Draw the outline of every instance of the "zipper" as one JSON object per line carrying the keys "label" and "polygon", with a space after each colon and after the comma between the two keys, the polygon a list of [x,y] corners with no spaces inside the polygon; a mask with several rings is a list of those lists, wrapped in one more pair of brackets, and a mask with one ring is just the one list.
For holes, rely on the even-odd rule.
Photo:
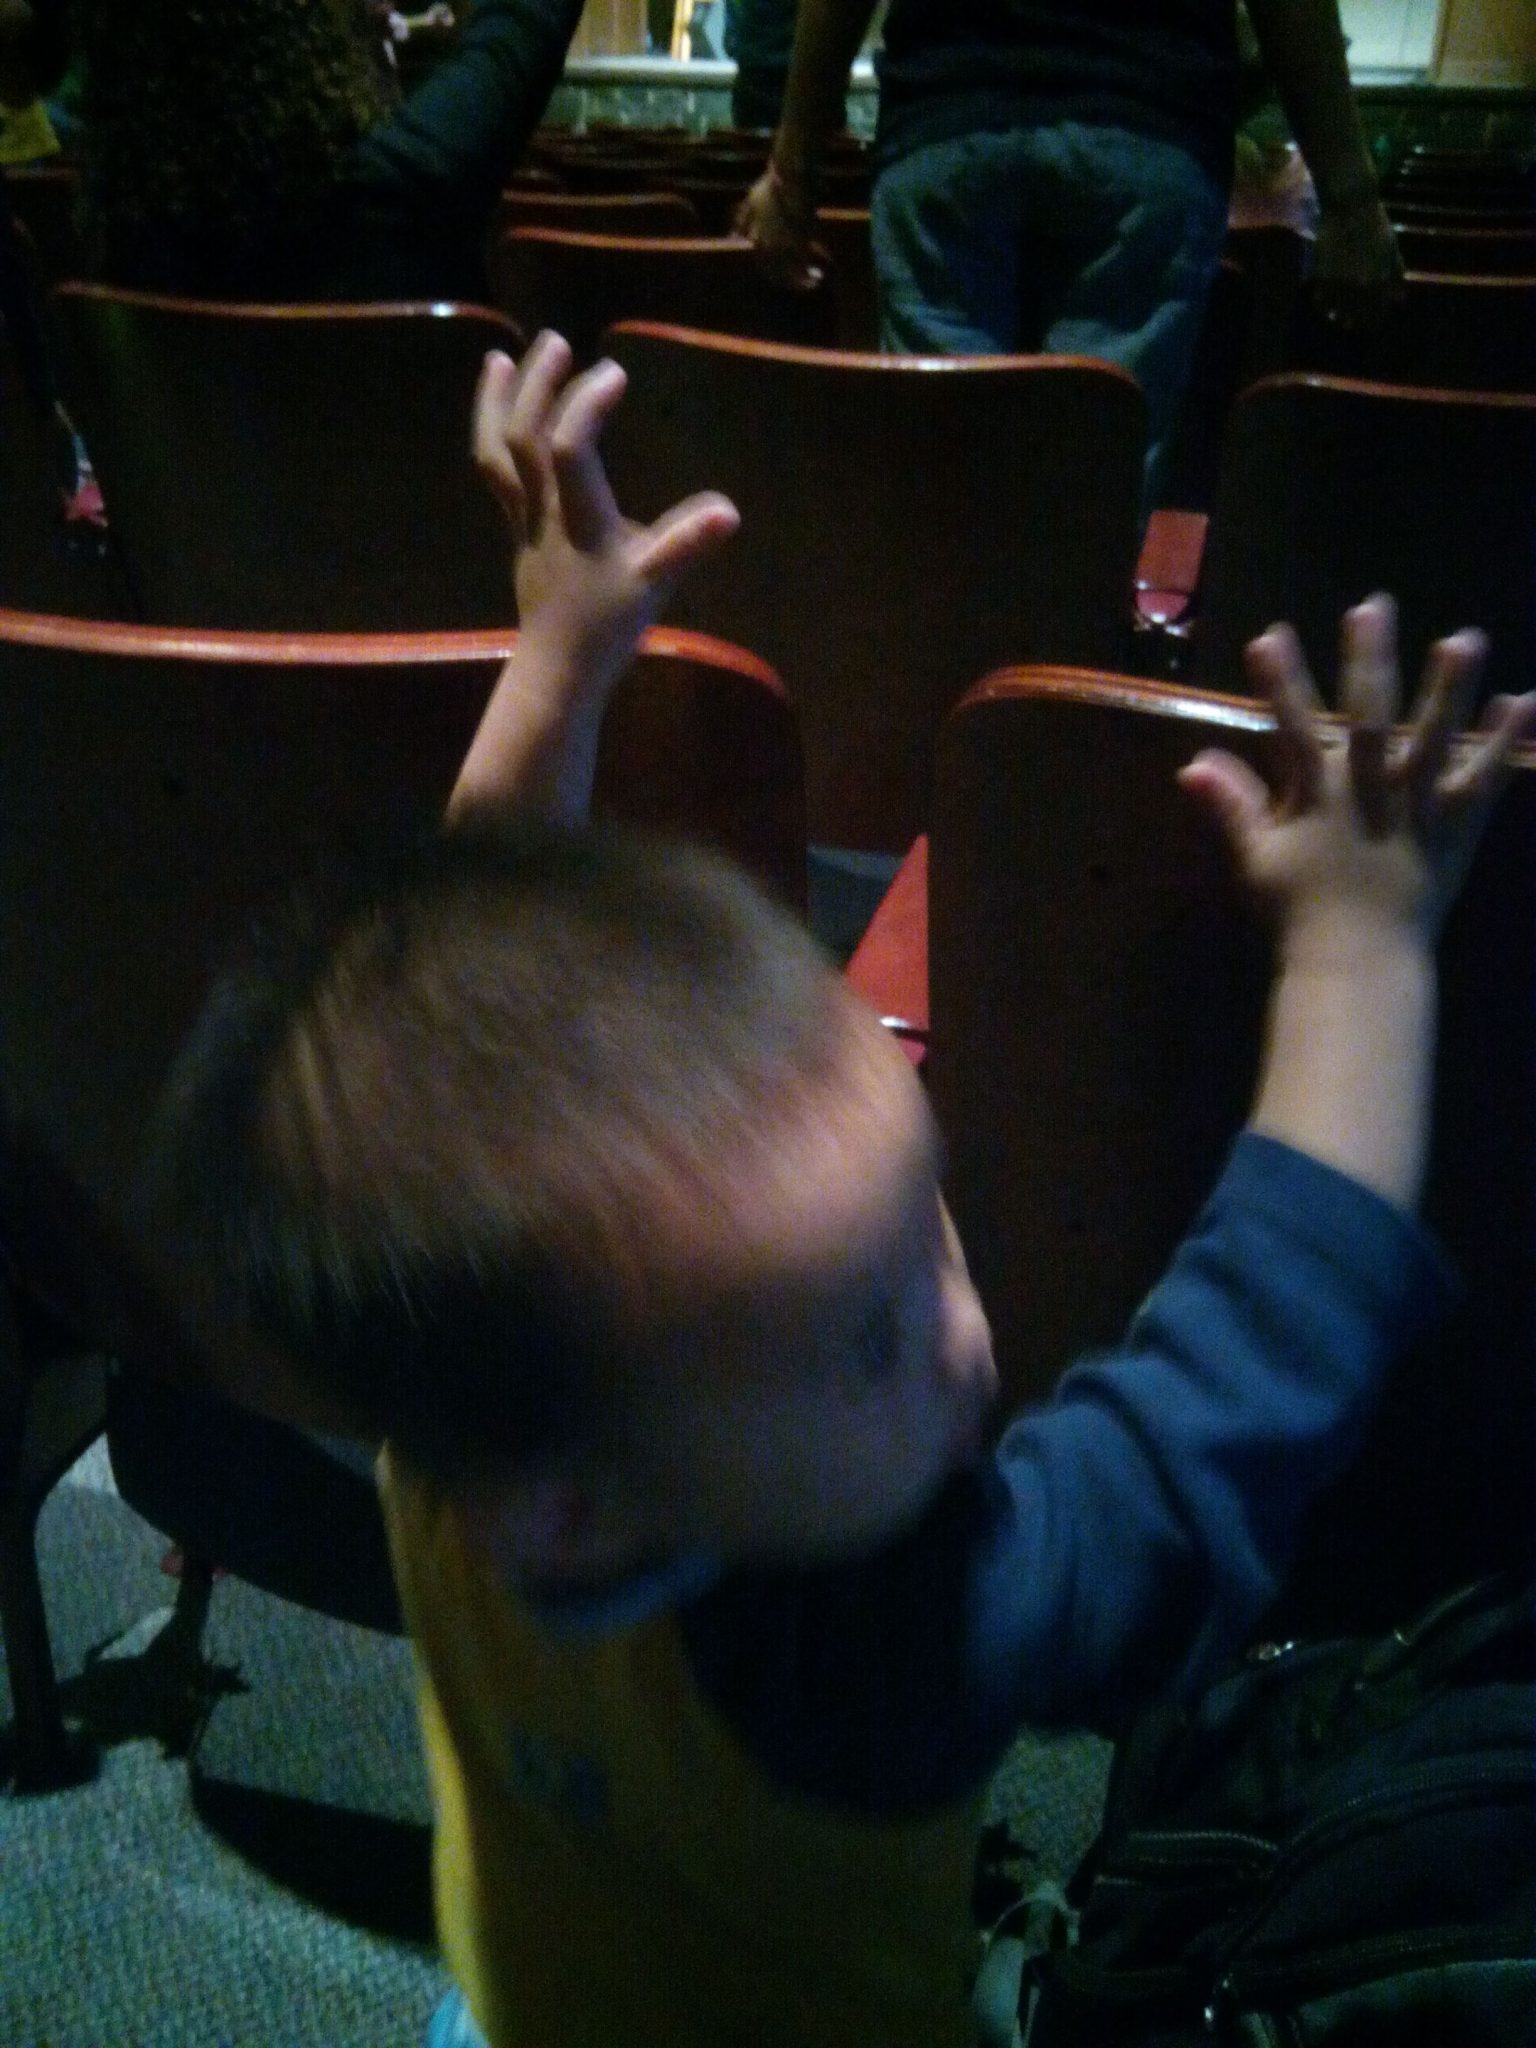
{"label": "zipper", "polygon": [[1536,1775],[1529,1755],[1514,1753],[1508,1762],[1493,1766],[1480,1762],[1469,1767],[1463,1759],[1424,1766],[1386,1793],[1364,1793],[1329,1811],[1298,1834],[1275,1863],[1265,1893],[1224,1942],[1225,1958],[1206,2007],[1207,2032],[1217,2032],[1239,1985],[1245,1997],[1261,1986],[1290,1990],[1314,1978],[1326,1986],[1347,1958],[1353,1966],[1385,1965],[1423,1955],[1439,1960],[1455,1960],[1458,1942],[1475,1957],[1488,1951],[1489,1936],[1452,1927],[1374,1938],[1347,1945],[1310,1964],[1242,1964],[1240,1951],[1254,1940],[1286,1889],[1314,1863],[1363,1827],[1396,1813],[1408,1817],[1461,1801],[1468,1792],[1490,1793],[1528,1804],[1536,1790]]}
{"label": "zipper", "polygon": [[1485,1930],[1453,1927],[1418,1931],[1411,1934],[1377,1937],[1346,1945],[1307,1961],[1244,1967],[1241,1962],[1224,1970],[1211,1986],[1201,2017],[1207,2034],[1221,2039],[1238,2017],[1260,2006],[1284,2003],[1396,1973],[1406,1965],[1440,1966],[1511,1958],[1510,1944]]}
{"label": "zipper", "polygon": [[1482,1759],[1441,1759],[1419,1765],[1396,1780],[1389,1791],[1365,1791],[1333,1807],[1302,1828],[1289,1840],[1275,1867],[1277,1885],[1309,1860],[1317,1849],[1332,1846],[1335,1839],[1345,1838],[1363,1821],[1390,1816],[1396,1808],[1412,1813],[1463,1793],[1520,1791],[1536,1797],[1536,1766],[1527,1752],[1493,1752],[1510,1760],[1493,1766]]}
{"label": "zipper", "polygon": [[1275,1867],[1280,1851],[1273,1839],[1236,1830],[1139,1830],[1122,1843],[1098,1881],[1129,1882],[1144,1875],[1163,1876],[1170,1870],[1187,1870],[1196,1877],[1230,1868],[1238,1878],[1250,1880],[1265,1876]]}

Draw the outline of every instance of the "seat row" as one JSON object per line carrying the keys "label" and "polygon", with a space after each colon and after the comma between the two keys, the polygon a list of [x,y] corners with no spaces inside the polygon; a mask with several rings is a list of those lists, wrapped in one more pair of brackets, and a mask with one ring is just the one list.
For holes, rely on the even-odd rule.
{"label": "seat row", "polygon": [[[742,535],[678,593],[676,622],[756,649],[783,674],[805,731],[813,839],[899,853],[924,823],[933,740],[943,714],[975,676],[1009,660],[1152,666],[1130,625],[1139,540],[1142,397],[1123,372],[1080,359],[899,359],[782,347],[626,322],[603,337],[632,386],[608,433],[608,457],[622,502],[648,517],[695,488],[723,488],[742,509]],[[438,630],[512,623],[505,532],[467,460],[466,420],[482,354],[520,339],[495,313],[438,308],[210,308],[73,285],[55,295],[72,407],[99,471],[123,602],[96,608],[174,626],[291,630]],[[1400,594],[1408,643],[1475,621],[1494,639],[1491,687],[1517,687],[1536,664],[1529,540],[1536,497],[1536,398],[1422,393],[1295,376],[1260,382],[1232,411],[1211,519],[1190,521],[1200,574],[1198,622],[1174,654],[1199,686],[1242,690],[1241,644],[1279,615],[1325,637],[1345,604],[1380,586]],[[0,536],[0,596],[35,604],[22,525]],[[1192,583],[1188,562],[1157,563],[1168,522],[1155,520],[1142,574],[1158,591]]]}

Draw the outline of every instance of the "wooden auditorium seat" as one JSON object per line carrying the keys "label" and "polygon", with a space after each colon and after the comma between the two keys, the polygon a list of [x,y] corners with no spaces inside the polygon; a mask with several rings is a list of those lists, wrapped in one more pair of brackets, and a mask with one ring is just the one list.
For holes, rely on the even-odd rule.
{"label": "wooden auditorium seat", "polygon": [[[1175,771],[1204,746],[1221,746],[1264,764],[1270,718],[1257,704],[1113,675],[1047,669],[1004,671],[970,692],[940,739],[929,861],[930,1091],[949,1153],[948,1193],[993,1330],[1011,1400],[1045,1397],[1074,1356],[1116,1339],[1200,1209],[1252,1098],[1269,973],[1269,943],[1241,898],[1220,836],[1175,785]],[[1338,1625],[1372,1600],[1397,1613],[1420,1592],[1530,1557],[1530,1457],[1536,1405],[1536,749],[1526,748],[1443,936],[1439,1062],[1425,1214],[1466,1284],[1449,1330],[1396,1373],[1365,1461],[1318,1524],[1301,1580]]]}
{"label": "wooden auditorium seat", "polygon": [[[139,1234],[133,1199],[149,1119],[169,1063],[198,1012],[217,966],[264,903],[322,863],[362,854],[437,820],[513,635],[305,636],[172,631],[0,612],[0,1603],[20,1781],[39,1785],[69,1770],[34,1554],[35,1519],[47,1491],[107,1420],[126,1499],[182,1545],[278,1592],[377,1625],[390,1596],[370,1486],[302,1434],[232,1408],[230,1361],[190,1355]],[[803,812],[795,725],[777,678],[756,658],[696,635],[657,631],[617,692],[601,738],[598,808],[608,814],[714,841],[796,902],[804,893]],[[319,1494],[302,1529],[229,1507],[262,1494],[260,1460]],[[155,1454],[160,1436],[192,1447],[175,1460]],[[318,1516],[335,1538],[312,1542]],[[109,1391],[101,1358],[118,1362]]]}
{"label": "wooden auditorium seat", "polygon": [[928,836],[920,834],[903,859],[843,972],[848,985],[874,1010],[916,1068],[925,1065],[930,1028],[928,968]]}
{"label": "wooden auditorium seat", "polygon": [[1277,618],[1292,619],[1309,645],[1332,648],[1342,610],[1376,589],[1388,590],[1399,600],[1403,646],[1413,649],[1469,623],[1491,636],[1487,689],[1522,690],[1536,671],[1536,398],[1416,390],[1295,374],[1262,382],[1242,395],[1232,413],[1204,553],[1190,675],[1202,687],[1243,690],[1242,647]]}
{"label": "wooden auditorium seat", "polygon": [[1536,214],[1528,206],[1490,207],[1438,203],[1424,204],[1411,201],[1387,200],[1384,204],[1390,221],[1396,226],[1438,229],[1456,228],[1482,231],[1527,230],[1536,222]]}
{"label": "wooden auditorium seat", "polygon": [[557,191],[529,191],[509,188],[500,195],[491,232],[493,242],[517,227],[547,227],[577,232],[627,236],[691,237],[702,233],[698,214],[689,201],[676,192],[661,190],[594,194]]}
{"label": "wooden auditorium seat", "polygon": [[1297,335],[1295,366],[1323,373],[1427,388],[1536,394],[1536,276],[1433,275],[1409,272],[1403,300],[1374,330],[1352,334],[1329,324],[1304,305]]}
{"label": "wooden auditorium seat", "polygon": [[870,215],[867,208],[822,206],[816,212],[815,241],[825,250],[828,260],[828,283],[836,305],[837,346],[850,350],[876,350],[879,345],[879,306],[870,235]]}
{"label": "wooden auditorium seat", "polygon": [[485,309],[443,305],[236,305],[207,303],[74,283],[52,294],[66,398],[96,466],[115,548],[140,618],[158,624],[286,631],[423,631],[508,626],[514,617],[505,522],[474,471],[467,449],[473,392],[486,349],[520,350],[523,336],[504,316]]}
{"label": "wooden auditorium seat", "polygon": [[1526,228],[1499,228],[1397,225],[1395,230],[1398,247],[1407,270],[1445,276],[1536,277],[1536,223]]}
{"label": "wooden auditorium seat", "polygon": [[540,162],[557,171],[567,190],[595,195],[654,190],[659,156],[655,151],[642,151],[632,148],[595,148],[548,150],[541,154]]}
{"label": "wooden auditorium seat", "polygon": [[836,305],[826,285],[804,293],[784,290],[766,280],[747,241],[730,237],[646,237],[589,234],[519,227],[503,235],[491,248],[488,261],[494,299],[528,333],[550,326],[566,336],[582,363],[596,359],[604,329],[622,319],[656,320],[770,341],[830,346],[836,339]]}
{"label": "wooden auditorium seat", "polygon": [[1434,204],[1466,210],[1497,209],[1536,211],[1536,157],[1531,151],[1453,148],[1426,146],[1412,148],[1386,175],[1381,186],[1387,204]]}
{"label": "wooden auditorium seat", "polygon": [[684,164],[674,161],[663,174],[666,189],[685,199],[695,212],[701,224],[698,232],[709,237],[729,237],[733,232],[736,213],[762,165]]}
{"label": "wooden auditorium seat", "polygon": [[678,621],[754,646],[782,673],[801,720],[812,841],[900,855],[925,823],[933,742],[944,713],[978,674],[1013,656],[1119,662],[1127,634],[1137,542],[1145,418],[1141,392],[1124,372],[1084,358],[892,358],[780,347],[642,323],[621,323],[604,344],[628,372],[629,394],[607,429],[607,458],[619,500],[643,519],[699,487],[720,487],[739,505],[743,529],[727,550],[687,578],[672,605]]}

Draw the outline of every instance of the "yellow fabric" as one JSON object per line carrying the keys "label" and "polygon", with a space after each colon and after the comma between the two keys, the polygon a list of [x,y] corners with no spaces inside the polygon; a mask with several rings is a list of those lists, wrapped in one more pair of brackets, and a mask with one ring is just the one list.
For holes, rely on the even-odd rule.
{"label": "yellow fabric", "polygon": [[20,165],[58,154],[61,147],[42,102],[36,101],[20,108],[0,107],[0,165]]}
{"label": "yellow fabric", "polygon": [[965,1987],[975,1951],[966,1911],[979,1812],[973,1803],[919,1823],[867,1823],[780,1793],[698,1695],[675,1623],[666,1617],[601,1641],[553,1642],[499,1587],[490,1568],[464,1541],[456,1514],[384,1452],[379,1477],[403,1603],[420,1666],[424,1736],[436,1810],[435,1883],[440,1934],[447,1959],[491,2048],[957,2048],[966,2040]]}

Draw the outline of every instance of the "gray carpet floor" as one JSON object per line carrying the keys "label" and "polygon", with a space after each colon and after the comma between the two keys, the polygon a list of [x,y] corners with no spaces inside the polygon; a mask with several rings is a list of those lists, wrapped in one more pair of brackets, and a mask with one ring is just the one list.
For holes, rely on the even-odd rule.
{"label": "gray carpet floor", "polygon": [[[95,1447],[48,1500],[38,1544],[54,1646],[71,1722],[92,1739],[100,1761],[95,1776],[61,1793],[0,1796],[0,2048],[415,2048],[447,1980],[430,1944],[426,1887],[426,1793],[414,1736],[409,1652],[403,1642],[313,1615],[228,1578],[216,1582],[194,1657],[173,1619],[177,1585],[161,1568],[166,1544],[117,1498],[102,1446]],[[1097,1825],[1108,1751],[1088,1738],[1023,1738],[993,1784],[993,1815],[1014,1840],[1006,1864],[1029,1884],[1067,1874]]]}

